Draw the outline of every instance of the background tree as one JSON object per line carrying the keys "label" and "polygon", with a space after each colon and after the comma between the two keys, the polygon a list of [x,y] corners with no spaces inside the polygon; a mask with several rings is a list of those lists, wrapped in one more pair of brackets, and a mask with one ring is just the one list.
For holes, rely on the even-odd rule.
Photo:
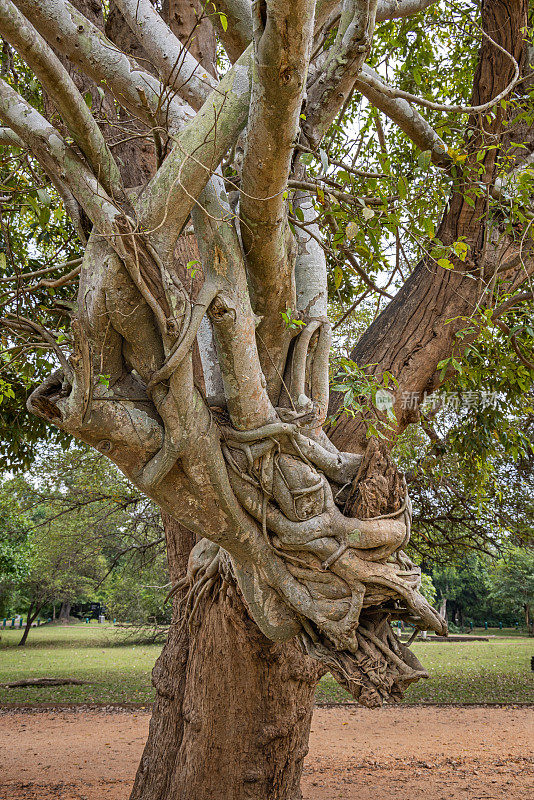
{"label": "background tree", "polygon": [[24,580],[28,572],[30,552],[28,546],[28,534],[29,520],[25,519],[8,486],[0,486],[0,508],[1,512],[0,533],[0,616],[5,617],[16,610],[12,606],[12,600],[17,588]]}
{"label": "background tree", "polygon": [[32,624],[37,617],[51,615],[51,607],[60,606],[59,620],[70,621],[71,605],[98,600],[107,602],[114,617],[137,623],[137,627],[165,619],[164,599],[169,589],[168,576],[164,562],[163,533],[157,509],[127,481],[106,458],[77,444],[65,452],[60,447],[40,446],[32,468],[22,476],[4,481],[2,492],[6,512],[3,523],[3,597],[11,599],[11,610],[27,614],[27,623],[21,643],[25,643]]}
{"label": "background tree", "polygon": [[[417,418],[419,401],[443,381],[444,362],[463,353],[489,316],[530,371],[528,327],[511,328],[503,315],[532,300],[530,218],[531,109],[527,47],[527,4],[522,0],[490,0],[477,9],[421,2],[265,3],[199,7],[192,30],[179,2],[165,3],[160,13],[146,0],[121,0],[105,14],[98,3],[73,6],[66,0],[1,0],[0,31],[6,42],[5,75],[0,87],[1,139],[10,147],[4,186],[13,214],[2,230],[5,242],[4,314],[6,365],[29,384],[53,360],[59,365],[29,397],[29,411],[107,455],[165,514],[170,574],[175,584],[175,624],[153,674],[157,697],[151,731],[131,798],[296,797],[309,729],[315,684],[324,668],[333,672],[362,703],[377,704],[425,673],[412,655],[392,636],[390,617],[442,632],[444,623],[418,591],[419,572],[401,550],[409,536],[410,506],[402,479],[376,437],[365,451],[368,432],[391,439]],[[327,316],[328,280],[346,314],[365,291],[389,302],[338,369],[337,393],[329,403],[328,370],[331,331]],[[66,226],[59,233],[60,247],[45,235],[54,228],[59,196],[77,232],[84,260],[75,264]],[[392,391],[393,405],[382,412],[367,402],[384,382]],[[37,219],[41,266],[27,264],[35,251],[23,232]],[[451,69],[451,96],[443,97],[443,71]],[[323,431],[329,413],[348,412]],[[215,37],[226,51],[216,65]],[[403,132],[391,134],[382,114]],[[398,20],[422,13],[406,26]]]}
{"label": "background tree", "polygon": [[501,608],[506,611],[524,614],[525,623],[530,636],[534,636],[533,606],[534,602],[534,554],[531,548],[524,548],[514,547],[509,549],[505,556],[497,561],[490,573],[490,597]]}

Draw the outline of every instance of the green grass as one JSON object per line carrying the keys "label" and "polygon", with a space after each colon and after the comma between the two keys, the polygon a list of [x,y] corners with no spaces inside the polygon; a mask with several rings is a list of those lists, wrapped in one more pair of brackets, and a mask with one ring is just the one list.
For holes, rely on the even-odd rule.
{"label": "green grass", "polygon": [[[50,703],[151,703],[154,694],[149,675],[161,648],[157,645],[133,645],[124,641],[125,632],[111,625],[92,625],[50,626],[32,630],[25,648],[16,647],[21,635],[18,630],[3,630],[0,645],[0,684],[29,677],[72,677],[87,681],[85,686],[0,688],[0,704],[19,703],[27,704]],[[409,688],[404,703],[534,703],[534,673],[530,671],[530,659],[534,652],[534,639],[499,635],[487,642],[443,643],[416,643],[412,648],[432,676],[428,681],[421,681]],[[329,676],[325,676],[318,687],[317,701],[350,701],[349,695]]]}
{"label": "green grass", "polygon": [[13,703],[27,704],[64,702],[71,703],[150,703],[155,695],[151,683],[151,671],[161,649],[160,645],[119,645],[125,635],[123,631],[112,626],[94,623],[89,625],[49,626],[32,629],[25,647],[16,647],[21,635],[18,630],[2,630],[2,639],[0,645],[0,684],[27,678],[40,677],[68,677],[86,681],[86,685],[51,687],[0,688],[0,704]]}

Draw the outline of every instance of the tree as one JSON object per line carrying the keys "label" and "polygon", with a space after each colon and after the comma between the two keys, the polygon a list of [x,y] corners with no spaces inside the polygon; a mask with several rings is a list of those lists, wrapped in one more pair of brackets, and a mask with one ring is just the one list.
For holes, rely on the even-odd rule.
{"label": "tree", "polygon": [[1,514],[0,533],[0,616],[4,617],[13,610],[10,600],[17,585],[24,581],[29,569],[29,562],[30,554],[28,546],[27,521],[20,511],[11,493],[7,487],[3,486],[0,489],[0,510]]}
{"label": "tree", "polygon": [[35,503],[34,488],[21,477],[7,482],[1,489],[10,495],[13,518],[24,531],[24,542],[21,554],[17,553],[19,560],[24,559],[24,570],[18,570],[17,580],[11,582],[11,591],[18,590],[18,599],[22,606],[26,606],[26,625],[19,645],[24,647],[33,623],[46,606],[57,602],[61,604],[60,618],[69,621],[71,604],[90,594],[97,581],[105,572],[105,562],[87,534],[87,515],[82,513],[60,516],[54,513],[53,504]]}
{"label": "tree", "polygon": [[[59,365],[29,397],[29,411],[105,454],[163,510],[176,618],[153,677],[158,699],[131,800],[233,797],[292,800],[298,796],[316,682],[327,668],[364,704],[398,697],[406,685],[426,674],[413,655],[395,639],[388,620],[398,618],[444,633],[445,623],[418,591],[420,573],[401,551],[410,534],[410,501],[385,444],[417,417],[418,402],[441,383],[444,360],[459,357],[485,322],[501,327],[530,371],[528,329],[509,327],[507,314],[533,298],[527,281],[534,265],[528,213],[532,139],[526,1],[487,0],[473,24],[474,8],[435,7],[430,0],[278,3],[197,5],[193,24],[189,4],[168,0],[159,11],[146,0],[117,0],[105,16],[100,4],[59,0],[0,0],[0,31],[6,42],[6,77],[0,85],[1,140],[15,152],[4,180],[11,211],[4,226],[6,363],[29,383],[51,358]],[[337,369],[338,393],[329,398],[330,327],[327,304],[329,280],[338,302],[359,303],[358,290],[390,300]],[[58,250],[47,234],[60,197],[79,236],[82,263],[72,258],[63,226]],[[458,70],[449,104],[434,102],[444,83],[437,65],[446,49]],[[37,270],[26,263],[35,254],[22,233],[33,224],[43,259]],[[455,102],[468,91],[466,76],[473,78],[471,103]],[[451,36],[461,22],[466,39]],[[216,63],[216,40],[226,51]],[[448,118],[467,116],[465,127]],[[420,13],[412,27],[401,21]]]}
{"label": "tree", "polygon": [[534,603],[534,554],[531,548],[526,549],[512,546],[503,558],[498,560],[489,574],[490,580],[490,597],[502,610],[512,612],[524,612],[525,624],[530,636],[534,636],[534,623],[532,607]]}
{"label": "tree", "polygon": [[[66,453],[59,447],[39,447],[32,469],[21,476],[6,481],[0,488],[4,517],[1,532],[2,574],[3,593],[17,599],[16,610],[27,610],[27,624],[20,644],[24,645],[35,619],[53,604],[60,604],[59,620],[69,621],[72,604],[98,599],[97,592],[113,601],[113,611],[129,609],[125,618],[145,623],[159,597],[160,607],[168,589],[168,577],[163,564],[163,537],[157,509],[127,481],[107,459],[83,445],[75,444]],[[139,581],[162,584],[158,593],[143,588]],[[135,575],[136,592],[132,589]]]}
{"label": "tree", "polygon": [[435,568],[432,576],[437,592],[439,605],[442,612],[450,621],[459,626],[463,626],[465,616],[477,619],[487,618],[488,613],[492,614],[493,609],[488,608],[488,584],[489,558],[472,554],[464,558],[456,565],[451,564]]}

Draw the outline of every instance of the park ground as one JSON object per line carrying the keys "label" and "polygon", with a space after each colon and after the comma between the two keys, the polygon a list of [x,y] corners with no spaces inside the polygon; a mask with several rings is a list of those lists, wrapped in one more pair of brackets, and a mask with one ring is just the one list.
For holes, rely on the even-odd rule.
{"label": "park ground", "polygon": [[[486,640],[455,643],[416,642],[414,649],[432,677],[410,688],[402,705],[375,710],[340,703],[347,697],[327,675],[319,688],[303,782],[304,800],[398,800],[400,794],[406,800],[529,800],[534,797],[534,674],[530,669],[530,659],[534,654],[534,640],[504,633]],[[0,800],[127,800],[148,729],[152,693],[150,673],[161,646],[133,644],[124,640],[124,631],[96,624],[33,629],[25,649],[16,647],[20,631],[1,631],[0,654]],[[6,689],[5,683],[35,677],[69,677],[84,681],[82,685]],[[135,707],[117,707],[131,702]]]}
{"label": "park ground", "polygon": [[[303,782],[304,800],[411,800],[530,800],[534,797],[533,721],[531,709],[505,707],[399,707],[370,710],[357,707],[316,708],[313,719],[309,754],[305,763]],[[71,709],[62,711],[12,711],[0,713],[0,740],[4,743],[0,776],[0,798],[7,800],[127,800],[148,730],[149,711],[84,711]]]}

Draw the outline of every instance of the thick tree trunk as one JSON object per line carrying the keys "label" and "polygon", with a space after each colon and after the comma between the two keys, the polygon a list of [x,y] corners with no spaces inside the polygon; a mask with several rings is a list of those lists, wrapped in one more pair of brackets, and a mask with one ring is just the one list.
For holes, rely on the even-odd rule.
{"label": "thick tree trunk", "polygon": [[[315,689],[320,674],[317,664],[303,655],[295,644],[274,644],[263,636],[248,614],[236,588],[231,586],[226,594],[220,592],[206,598],[200,610],[199,626],[190,636],[186,626],[180,624],[179,603],[175,603],[175,614],[168,641],[153,671],[156,699],[147,742],[130,800],[299,800],[303,759],[306,754]],[[171,576],[174,581],[183,572],[188,549],[192,544],[191,535],[167,515],[164,520],[168,542]]]}
{"label": "thick tree trunk", "polygon": [[68,601],[63,601],[61,605],[59,616],[59,621],[63,623],[68,623],[70,620],[71,603]]}

